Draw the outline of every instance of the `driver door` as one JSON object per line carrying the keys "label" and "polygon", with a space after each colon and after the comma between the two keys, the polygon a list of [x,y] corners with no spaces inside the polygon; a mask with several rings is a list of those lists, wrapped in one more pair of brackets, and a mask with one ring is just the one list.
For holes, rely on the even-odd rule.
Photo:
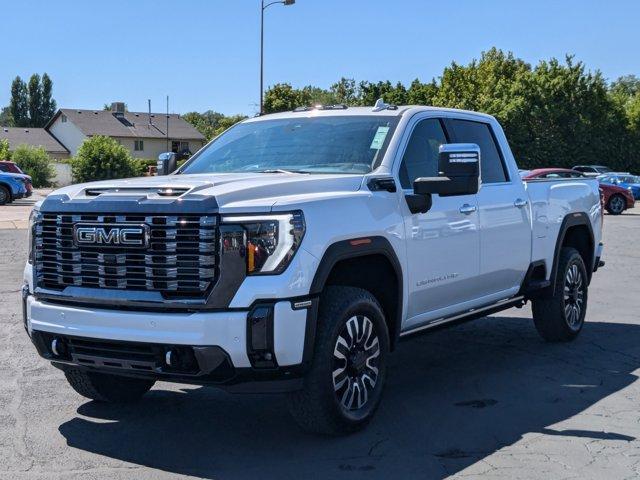
{"label": "driver door", "polygon": [[[412,329],[466,309],[479,296],[477,288],[480,262],[479,247],[480,243],[477,195],[441,196],[433,193],[431,209],[425,213],[411,213],[403,198],[404,218],[407,250],[408,296],[408,313],[402,330]],[[401,186],[406,194],[413,194],[413,181],[419,177],[433,177],[438,175],[438,152],[441,144],[449,143],[443,122],[437,118],[422,117],[415,120],[403,154],[398,173]]]}

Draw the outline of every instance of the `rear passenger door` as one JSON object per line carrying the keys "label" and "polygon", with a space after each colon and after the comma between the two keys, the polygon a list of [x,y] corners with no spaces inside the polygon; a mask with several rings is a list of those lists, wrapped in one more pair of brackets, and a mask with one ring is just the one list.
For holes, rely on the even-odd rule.
{"label": "rear passenger door", "polygon": [[530,262],[531,248],[531,229],[529,221],[528,195],[520,178],[511,178],[491,124],[480,121],[461,119],[450,119],[445,123],[455,143],[474,143],[479,145],[481,152],[481,188],[477,195],[479,212],[480,238],[480,272],[479,281],[482,295],[489,301],[511,296],[518,291]]}

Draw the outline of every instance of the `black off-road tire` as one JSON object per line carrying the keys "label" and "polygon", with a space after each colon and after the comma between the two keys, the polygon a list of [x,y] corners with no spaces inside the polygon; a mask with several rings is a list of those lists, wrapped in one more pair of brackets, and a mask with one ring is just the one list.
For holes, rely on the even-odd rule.
{"label": "black off-road tire", "polygon": [[536,329],[543,339],[549,342],[567,342],[575,339],[582,329],[586,314],[588,295],[588,280],[587,273],[583,259],[576,249],[567,247],[561,249],[553,295],[533,300],[532,305],[533,316]]}
{"label": "black off-road tire", "polygon": [[[372,418],[381,401],[386,375],[386,366],[389,353],[389,333],[382,308],[373,295],[366,290],[352,287],[332,286],[326,288],[320,299],[314,355],[311,367],[304,380],[303,390],[290,393],[288,397],[289,410],[297,422],[303,429],[311,432],[332,435],[347,434],[363,428]],[[358,322],[358,331],[362,332],[362,338],[350,334],[349,327],[355,327]],[[342,342],[346,337],[353,346],[350,350]],[[343,351],[352,352],[342,361],[339,357]],[[345,407],[344,401],[357,408],[352,409]],[[342,368],[341,361],[345,364],[342,373],[335,375]],[[335,385],[344,382],[342,391]],[[360,384],[367,392],[361,395]],[[379,353],[375,353],[375,344],[379,346]],[[355,360],[350,364],[347,358]],[[375,376],[374,385],[370,380]],[[357,386],[358,396],[354,394]],[[375,366],[370,370],[369,365]]]}
{"label": "black off-road tire", "polygon": [[0,186],[0,205],[4,205],[10,203],[11,201],[11,194],[9,190],[5,187],[1,185]]}
{"label": "black off-road tire", "polygon": [[612,215],[618,215],[623,213],[626,209],[626,199],[622,195],[618,194],[613,194],[609,199],[605,208],[608,213]]}
{"label": "black off-road tire", "polygon": [[70,367],[64,370],[65,376],[68,382],[76,392],[85,397],[99,402],[118,403],[128,403],[137,401],[146,393],[151,389],[155,382],[151,380],[139,379],[108,374],[90,372]]}

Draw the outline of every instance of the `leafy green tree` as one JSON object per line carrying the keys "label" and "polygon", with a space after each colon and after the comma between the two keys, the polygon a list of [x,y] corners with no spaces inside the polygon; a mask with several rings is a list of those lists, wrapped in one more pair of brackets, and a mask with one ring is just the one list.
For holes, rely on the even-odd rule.
{"label": "leafy green tree", "polygon": [[5,107],[0,108],[0,126],[12,127],[15,126],[14,120],[9,106]]}
{"label": "leafy green tree", "polygon": [[127,149],[112,138],[104,136],[93,136],[84,141],[80,147],[76,155],[72,160],[72,174],[75,182],[87,182],[91,181],[132,177],[139,173],[140,167],[134,160]]}
{"label": "leafy green tree", "polygon": [[365,106],[373,106],[378,99],[381,98],[387,103],[397,105],[406,105],[407,103],[408,97],[406,88],[399,82],[394,86],[390,81],[380,81],[376,83],[371,83],[367,81],[362,81],[359,85],[359,95],[358,104]]}
{"label": "leafy green tree", "polygon": [[57,107],[56,103],[52,96],[53,83],[47,73],[44,73],[42,77],[42,99],[40,111],[41,122],[43,127],[54,115],[56,113]]}
{"label": "leafy green tree", "polygon": [[51,117],[55,114],[56,108],[56,103],[52,96],[53,83],[48,75],[45,72],[41,78],[39,74],[33,74],[30,78],[28,85],[18,76],[13,80],[11,90],[11,99],[9,109],[10,116],[5,116],[6,119],[12,119],[12,123],[18,127],[34,127],[39,128],[44,127]]}
{"label": "leafy green tree", "polygon": [[12,153],[11,158],[24,172],[32,177],[32,183],[35,188],[39,188],[52,186],[52,180],[55,175],[55,170],[51,160],[43,147],[37,147],[29,145],[18,145]]}
{"label": "leafy green tree", "polygon": [[226,116],[223,114],[210,110],[203,113],[192,112],[182,115],[182,118],[193,125],[199,132],[203,134],[208,141],[236,123],[247,118],[246,116],[240,115]]}
{"label": "leafy green tree", "polygon": [[335,103],[349,105],[358,105],[358,97],[359,93],[357,89],[355,80],[351,78],[346,78],[342,77],[341,79],[330,87],[330,91],[333,96]]}
{"label": "leafy green tree", "polygon": [[438,92],[438,86],[434,79],[429,83],[422,83],[419,79],[415,79],[411,84],[407,92],[407,103],[411,105],[433,105]]}
{"label": "leafy green tree", "polygon": [[30,126],[29,111],[29,104],[27,87],[23,80],[18,76],[12,81],[11,91],[10,112],[16,127],[26,127]]}
{"label": "leafy green tree", "polygon": [[292,110],[301,106],[307,106],[311,104],[310,92],[293,88],[290,84],[283,83],[274,85],[267,89],[264,98],[264,109],[265,113],[272,113]]}
{"label": "leafy green tree", "polygon": [[7,139],[0,139],[0,161],[9,160],[10,160],[11,155],[10,154],[9,147],[9,143]]}
{"label": "leafy green tree", "polygon": [[40,127],[44,126],[43,122],[42,113],[43,93],[40,75],[34,73],[30,78],[28,85],[29,122],[29,127]]}

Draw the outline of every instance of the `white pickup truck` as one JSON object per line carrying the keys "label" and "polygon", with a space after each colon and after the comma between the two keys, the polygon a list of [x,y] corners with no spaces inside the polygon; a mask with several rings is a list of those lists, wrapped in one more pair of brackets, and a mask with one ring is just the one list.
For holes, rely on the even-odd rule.
{"label": "white pickup truck", "polygon": [[[500,124],[491,116],[472,112],[437,108],[392,106],[379,101],[374,108],[337,106],[307,108],[249,119],[225,131],[171,175],[74,185],[53,192],[32,213],[30,251],[23,290],[24,324],[39,354],[63,370],[70,385],[83,396],[99,401],[132,401],[142,396],[158,380],[216,386],[235,392],[286,392],[293,417],[305,428],[316,432],[345,433],[365,426],[379,406],[390,354],[398,345],[398,338],[486,315],[532,301],[534,326],[547,341],[569,341],[579,335],[585,321],[588,285],[601,260],[602,210],[597,181],[584,178],[523,182]],[[161,155],[160,170],[172,171],[173,156]]]}

